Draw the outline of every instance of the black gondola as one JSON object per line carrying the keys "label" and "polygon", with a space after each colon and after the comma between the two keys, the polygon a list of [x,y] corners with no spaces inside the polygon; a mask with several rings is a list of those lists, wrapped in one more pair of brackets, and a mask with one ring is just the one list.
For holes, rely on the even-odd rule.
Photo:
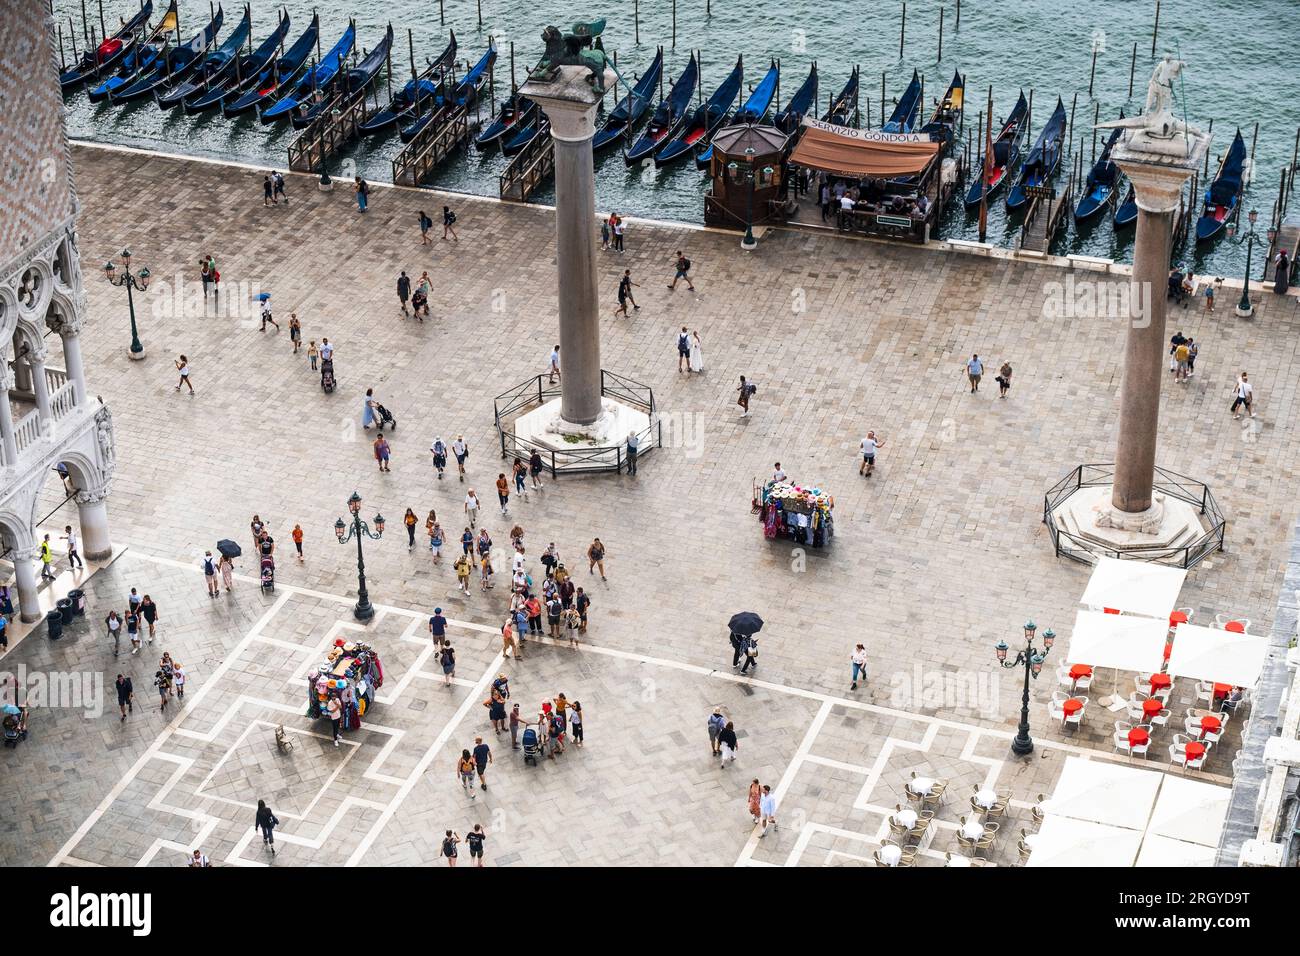
{"label": "black gondola", "polygon": [[108,92],[109,101],[120,103],[152,95],[166,84],[181,81],[199,68],[206,59],[206,53],[212,46],[224,20],[223,7],[218,6],[208,25],[185,43],[170,50],[165,49],[129,82]]}
{"label": "black gondola", "polygon": [[[1117,128],[1112,130],[1105,143],[1102,152],[1089,171],[1081,196],[1074,211],[1075,221],[1082,222],[1093,219],[1115,202],[1120,178],[1118,167],[1111,160],[1111,153],[1123,130]],[[1121,109],[1119,119],[1124,119],[1124,114]]]}
{"label": "black gondola", "polygon": [[251,53],[237,57],[219,82],[210,82],[206,88],[190,96],[182,102],[182,108],[188,114],[197,114],[222,103],[227,96],[233,96],[256,81],[264,70],[271,64],[290,27],[290,19],[286,11],[282,11],[276,30],[270,35]]}
{"label": "black gondola", "polygon": [[[117,32],[101,41],[93,50],[86,50],[77,64],[60,72],[60,86],[65,91],[75,87],[92,76],[97,76],[116,67],[129,52],[135,44],[141,41],[153,10],[153,0],[148,0],[130,20],[125,21]],[[169,9],[174,19],[175,13],[175,1]]]}
{"label": "black gondola", "polygon": [[147,31],[142,31],[135,41],[129,44],[129,50],[118,61],[115,68],[106,77],[102,69],[99,74],[100,82],[89,87],[87,95],[91,102],[99,102],[109,98],[110,94],[132,82],[164,52],[169,42],[168,37],[176,32],[178,25],[177,0],[172,0],[167,11],[157,25]]}
{"label": "black gondola", "polygon": [[913,75],[903,95],[897,102],[889,118],[882,126],[882,131],[889,133],[909,133],[914,131],[919,116],[921,104],[921,83],[918,72],[914,69]]}
{"label": "black gondola", "polygon": [[[340,96],[349,97],[368,88],[388,59],[394,37],[393,27],[390,23],[381,42],[364,57],[355,67],[340,72],[332,87]],[[331,98],[315,98],[312,104],[301,104],[291,117],[291,124],[296,130],[305,128],[331,107]]]}
{"label": "black gondola", "polygon": [[660,146],[654,155],[655,167],[660,168],[684,157],[708,140],[725,119],[739,93],[743,78],[743,55],[738,57],[733,69],[710,97],[701,105],[697,107],[677,137]]}
{"label": "black gondola", "polygon": [[942,149],[946,151],[955,140],[961,125],[964,109],[964,79],[960,72],[956,71],[945,94],[937,103],[931,118],[922,126],[920,131],[943,143]]}
{"label": "black gondola", "polygon": [[655,58],[630,91],[610,112],[593,138],[593,150],[598,151],[625,137],[638,126],[650,109],[650,98],[659,82],[663,67],[664,52],[660,45]]}
{"label": "black gondola", "polygon": [[434,108],[447,72],[454,63],[457,50],[457,41],[453,30],[448,43],[437,59],[429,63],[420,75],[409,80],[391,99],[387,106],[368,117],[358,128],[362,134],[372,135],[384,132],[395,126],[406,124],[423,110]]}
{"label": "black gondola", "polygon": [[699,64],[696,55],[692,54],[685,69],[672,84],[668,96],[658,104],[645,130],[624,154],[625,164],[631,166],[651,156],[660,145],[675,135],[685,121],[699,76]]}
{"label": "black gondola", "polygon": [[1028,130],[1026,123],[1028,108],[1025,96],[1022,90],[1015,106],[1005,121],[992,145],[992,163],[985,178],[986,148],[984,142],[978,145],[979,160],[976,166],[976,173],[964,200],[967,207],[975,207],[980,204],[981,196],[990,197],[1002,186],[1017,167]]}
{"label": "black gondola", "polygon": [[722,121],[708,133],[703,147],[696,155],[696,165],[698,169],[704,170],[709,168],[713,152],[711,140],[713,134],[722,124],[729,125],[759,124],[765,121],[779,81],[779,66],[774,58],[770,65],[769,70],[736,112]]}
{"label": "black gondola", "polygon": [[822,121],[835,125],[850,126],[850,120],[856,106],[859,87],[859,68],[855,66],[849,79],[838,95],[832,102],[826,114],[822,117]]}
{"label": "black gondola", "polygon": [[1136,220],[1138,213],[1134,187],[1130,184],[1124,199],[1116,208],[1113,219],[1113,227],[1118,230],[1132,226]]}
{"label": "black gondola", "polygon": [[807,78],[787,103],[785,109],[778,112],[774,118],[774,124],[788,136],[793,134],[799,127],[805,114],[811,111],[815,111],[818,91],[818,79],[817,64],[813,63]]}
{"label": "black gondola", "polygon": [[169,109],[196,93],[207,90],[214,85],[221,86],[232,72],[241,50],[251,35],[251,8],[246,3],[243,16],[236,27],[217,49],[206,56],[201,64],[188,78],[154,90],[155,100],[161,109]]}
{"label": "black gondola", "polygon": [[475,145],[480,149],[487,149],[502,142],[513,131],[524,128],[533,118],[538,108],[538,104],[515,91],[503,102],[494,120],[479,133],[475,140]]}
{"label": "black gondola", "polygon": [[308,27],[285,54],[264,67],[252,80],[245,79],[242,93],[231,101],[229,97],[234,96],[235,90],[220,100],[223,116],[230,117],[254,109],[272,100],[284,89],[292,86],[305,67],[319,37],[319,16],[315,14]]}
{"label": "black gondola", "polygon": [[1066,113],[1060,96],[1052,114],[1029,153],[1006,199],[1007,210],[1011,211],[1027,205],[1030,195],[1027,191],[1031,187],[1049,186],[1059,167],[1062,153],[1062,144],[1066,126]]}
{"label": "black gondola", "polygon": [[1202,212],[1196,223],[1196,242],[1204,242],[1214,238],[1222,231],[1238,206],[1244,187],[1244,179],[1247,151],[1239,129],[1228,150],[1223,157],[1215,177],[1206,189]]}

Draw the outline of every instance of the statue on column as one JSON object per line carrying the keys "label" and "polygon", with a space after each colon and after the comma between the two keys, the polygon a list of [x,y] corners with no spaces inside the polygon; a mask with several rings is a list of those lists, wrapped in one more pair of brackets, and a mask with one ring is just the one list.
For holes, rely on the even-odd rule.
{"label": "statue on column", "polygon": [[560,66],[581,66],[590,70],[586,81],[599,93],[604,94],[606,58],[599,36],[605,25],[604,19],[596,21],[575,23],[570,33],[563,33],[554,25],[546,27],[542,35],[546,51],[537,66],[529,75],[530,80],[542,82],[554,81],[558,76]]}
{"label": "statue on column", "polygon": [[110,478],[115,468],[115,446],[114,429],[111,412],[107,406],[102,405],[95,413],[96,434],[100,455],[100,464],[106,481]]}
{"label": "statue on column", "polygon": [[[1185,123],[1174,115],[1173,81],[1181,74],[1184,62],[1167,55],[1156,65],[1149,83],[1147,97],[1142,113],[1136,116],[1096,124],[1097,129],[1123,128],[1134,131],[1129,138],[1130,147],[1156,153],[1183,156],[1190,150],[1191,140],[1196,138],[1199,131]],[[1181,149],[1174,141],[1181,137],[1185,141]]]}

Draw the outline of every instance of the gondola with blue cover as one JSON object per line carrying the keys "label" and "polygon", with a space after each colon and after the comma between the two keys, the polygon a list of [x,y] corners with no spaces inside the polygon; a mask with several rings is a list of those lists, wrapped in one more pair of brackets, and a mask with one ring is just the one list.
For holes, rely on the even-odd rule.
{"label": "gondola with blue cover", "polygon": [[1244,176],[1247,153],[1241,133],[1238,129],[1227,153],[1222,158],[1218,172],[1205,192],[1203,210],[1196,224],[1196,242],[1206,242],[1218,236],[1236,209],[1244,188]]}
{"label": "gondola with blue cover", "polygon": [[981,196],[990,197],[1005,183],[1017,167],[1028,130],[1026,122],[1028,110],[1026,98],[1022,90],[1014,108],[1003,123],[999,132],[992,144],[992,161],[988,165],[987,183],[985,176],[985,144],[979,144],[979,158],[974,179],[965,197],[965,205],[969,208],[977,207],[981,201]]}
{"label": "gondola with blue cover", "polygon": [[1135,223],[1138,213],[1134,187],[1130,184],[1124,199],[1116,208],[1113,219],[1113,226],[1116,230],[1127,228]]}
{"label": "gondola with blue cover", "polygon": [[179,104],[185,99],[214,85],[221,85],[232,70],[242,48],[251,35],[251,8],[246,3],[243,16],[237,26],[215,51],[209,53],[189,78],[154,90],[155,100],[161,109],[169,109]]}
{"label": "gondola with blue cover", "polygon": [[408,124],[424,109],[432,109],[441,90],[445,74],[454,63],[457,50],[457,41],[453,30],[448,43],[438,58],[428,64],[422,73],[408,81],[392,96],[388,105],[365,119],[358,128],[360,133],[367,135],[382,133],[396,126]]}
{"label": "gondola with blue cover", "polygon": [[[1111,159],[1111,154],[1123,130],[1115,127],[1111,132],[1104,145],[1102,152],[1088,173],[1079,201],[1074,211],[1074,217],[1077,222],[1084,222],[1092,219],[1100,214],[1116,200],[1120,177],[1119,169]],[[1124,113],[1121,109],[1119,119],[1124,119]]]}
{"label": "gondola with blue cover", "polygon": [[687,65],[677,79],[672,84],[668,95],[658,104],[646,128],[630,148],[624,150],[625,163],[630,167],[651,156],[659,146],[673,137],[685,122],[699,77],[699,64],[696,55],[692,54]]}
{"label": "gondola with blue cover", "polygon": [[893,133],[909,133],[914,131],[920,112],[922,90],[918,72],[914,69],[913,76],[902,96],[897,101],[889,118],[882,126],[882,132]]}
{"label": "gondola with blue cover", "polygon": [[660,168],[680,159],[708,140],[724,121],[739,93],[743,78],[743,55],[737,58],[735,67],[704,104],[698,106],[677,137],[663,144],[654,154],[655,167]]}
{"label": "gondola with blue cover", "polygon": [[859,68],[855,66],[849,79],[831,104],[826,114],[822,117],[822,121],[833,125],[848,126],[855,110],[859,89]]}
{"label": "gondola with blue cover", "polygon": [[[334,93],[340,96],[349,97],[368,88],[383,67],[389,56],[395,33],[390,22],[381,42],[364,57],[359,64],[340,73],[332,86]],[[312,104],[302,106],[292,114],[291,125],[296,129],[304,129],[331,107],[332,98],[317,98]]]}
{"label": "gondola with blue cover", "polygon": [[[122,25],[118,31],[103,40],[92,49],[86,50],[75,65],[60,72],[60,87],[65,91],[73,88],[93,76],[99,76],[107,71],[115,69],[128,54],[136,43],[142,42],[153,7],[153,0],[147,0],[140,10]],[[176,4],[174,0],[169,10],[174,19]]]}
{"label": "gondola with blue cover", "polygon": [[1060,96],[1054,111],[1036,141],[1010,190],[1006,199],[1006,206],[1009,211],[1017,210],[1027,205],[1029,198],[1028,189],[1032,187],[1049,186],[1058,170],[1062,154],[1062,144],[1066,126],[1066,114]]}
{"label": "gondola with blue cover", "polygon": [[804,115],[815,109],[817,101],[818,83],[817,64],[813,62],[807,78],[787,103],[786,107],[775,115],[773,124],[788,136],[796,132],[802,122]]}
{"label": "gondola with blue cover", "polygon": [[177,33],[178,19],[176,0],[172,1],[167,11],[157,25],[131,43],[129,51],[121,57],[116,66],[106,77],[101,70],[98,83],[92,82],[88,89],[88,96],[91,102],[99,102],[108,99],[111,93],[130,84],[150,68],[169,46],[169,37]]}
{"label": "gondola with blue cover", "polygon": [[457,82],[450,84],[450,90],[445,90],[448,84],[444,82],[431,107],[400,129],[399,136],[402,143],[409,143],[427,126],[446,112],[474,102],[488,81],[491,69],[497,57],[495,41],[490,39],[488,49],[468,72]]}
{"label": "gondola with blue cover", "polygon": [[[776,61],[772,60],[768,71],[743,104],[730,118],[724,121],[725,125],[760,124],[766,118],[779,80],[779,66]],[[713,151],[711,142],[696,154],[696,168],[703,170],[709,168]],[[709,131],[710,140],[713,131]]]}
{"label": "gondola with blue cover", "polygon": [[532,120],[528,123],[514,131],[513,135],[507,137],[502,140],[502,153],[506,156],[512,156],[521,152],[536,139],[549,133],[550,127],[549,118],[539,109],[534,115]]}
{"label": "gondola with blue cover", "polygon": [[205,59],[205,55],[214,43],[223,23],[224,15],[222,7],[218,6],[208,25],[185,43],[168,50],[164,49],[157,57],[128,83],[108,91],[108,97],[111,102],[120,103],[150,96],[167,84],[180,82],[200,67]]}
{"label": "gondola with blue cover", "polygon": [[220,80],[210,81],[206,88],[191,95],[181,103],[186,114],[197,114],[222,103],[226,97],[236,95],[254,83],[265,69],[271,64],[290,27],[290,19],[286,11],[282,11],[276,30],[263,41],[253,52],[236,57]]}
{"label": "gondola with blue cover", "polygon": [[593,139],[593,150],[597,152],[628,136],[642,121],[650,109],[651,97],[659,83],[663,67],[664,53],[661,45],[654,60],[633,86],[631,91],[609,112]]}
{"label": "gondola with blue cover", "polygon": [[501,143],[516,131],[526,127],[533,119],[538,109],[537,102],[521,95],[516,89],[502,104],[495,119],[479,133],[474,142],[479,149],[486,149]]}
{"label": "gondola with blue cover", "polygon": [[327,101],[330,89],[339,75],[354,46],[356,30],[355,22],[350,21],[343,35],[318,63],[308,69],[291,87],[266,108],[258,107],[258,115],[264,125],[292,115],[301,105]]}
{"label": "gondola with blue cover", "polygon": [[292,87],[305,67],[319,37],[319,17],[315,14],[308,27],[303,33],[281,57],[274,59],[257,73],[251,81],[245,77],[241,90],[233,90],[220,100],[223,115],[227,117],[235,116],[270,102],[283,91]]}

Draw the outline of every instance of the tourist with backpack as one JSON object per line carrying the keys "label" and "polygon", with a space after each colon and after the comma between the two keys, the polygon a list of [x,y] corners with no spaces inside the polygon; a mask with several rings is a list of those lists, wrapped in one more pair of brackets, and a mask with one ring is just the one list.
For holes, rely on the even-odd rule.
{"label": "tourist with backpack", "polygon": [[273,832],[274,828],[279,825],[279,821],[264,801],[259,799],[256,812],[254,829],[262,831],[264,846],[269,847],[273,857],[275,852]]}
{"label": "tourist with backpack", "polygon": [[218,596],[219,590],[217,579],[217,566],[210,550],[205,552],[202,564],[203,574],[204,574],[208,592],[210,597],[215,598]]}
{"label": "tourist with backpack", "polygon": [[677,250],[675,264],[675,275],[673,281],[667,286],[670,291],[675,290],[678,281],[683,279],[687,282],[689,291],[695,291],[693,284],[689,276],[689,271],[691,267],[691,260],[683,255],[682,250]]}
{"label": "tourist with backpack", "polygon": [[433,224],[432,220],[423,209],[418,212],[418,221],[421,237],[422,245],[430,244],[431,241],[427,235]]}
{"label": "tourist with backpack", "polygon": [[456,220],[456,214],[447,206],[443,206],[443,213],[444,232],[442,239],[448,239],[448,232],[452,241],[458,241],[458,237],[454,228]]}
{"label": "tourist with backpack", "polygon": [[712,755],[716,757],[721,757],[720,741],[719,737],[726,724],[726,719],[720,707],[715,707],[708,719],[707,726]]}
{"label": "tourist with backpack", "polygon": [[738,398],[737,403],[742,409],[742,413],[741,417],[748,417],[750,413],[749,410],[749,403],[750,399],[756,392],[756,385],[748,382],[745,376],[741,375],[738,390]]}
{"label": "tourist with backpack", "polygon": [[359,176],[355,178],[355,193],[359,211],[363,213],[366,211],[368,203],[369,187],[365,180]]}

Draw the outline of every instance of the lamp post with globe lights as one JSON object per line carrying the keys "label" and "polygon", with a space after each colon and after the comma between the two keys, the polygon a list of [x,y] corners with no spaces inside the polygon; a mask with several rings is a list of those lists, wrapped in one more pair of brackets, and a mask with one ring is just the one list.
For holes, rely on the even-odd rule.
{"label": "lamp post with globe lights", "polygon": [[112,285],[127,288],[131,331],[132,338],[129,350],[129,357],[135,361],[145,358],[145,350],[139,338],[133,299],[133,290],[145,291],[148,287],[151,275],[148,268],[143,268],[134,274],[130,268],[132,255],[129,249],[123,249],[120,255],[122,262],[122,272],[118,273],[115,263],[111,261],[107,262],[104,267],[105,276]]}
{"label": "lamp post with globe lights", "polygon": [[[1246,243],[1247,251],[1242,296],[1235,310],[1236,315],[1243,318],[1250,317],[1254,312],[1249,297],[1250,270],[1253,244],[1259,236],[1255,229],[1258,216],[1258,210],[1253,208],[1247,213],[1248,227],[1242,234],[1238,235],[1238,227],[1236,221],[1227,223],[1226,231],[1228,239],[1238,244]],[[1270,225],[1266,232],[1270,248],[1276,237],[1276,229]]]}
{"label": "lamp post with globe lights", "polygon": [[999,640],[995,646],[997,661],[1001,667],[1009,669],[1024,667],[1024,677],[1021,716],[1017,734],[1011,745],[1012,752],[1019,756],[1026,756],[1033,752],[1033,742],[1029,733],[1030,676],[1037,680],[1045,659],[1054,643],[1056,635],[1050,628],[1042,636],[1043,649],[1041,654],[1034,645],[1037,626],[1031,619],[1023,625],[1026,647],[1017,653],[1014,660],[1008,660],[1009,645],[1004,641]]}
{"label": "lamp post with globe lights", "polygon": [[361,621],[367,621],[374,616],[374,609],[369,600],[366,585],[364,562],[362,547],[362,538],[366,537],[377,540],[382,537],[386,520],[377,512],[373,520],[375,531],[371,531],[369,526],[360,516],[362,499],[355,491],[348,499],[347,504],[351,517],[351,526],[346,525],[342,517],[336,520],[334,528],[339,543],[344,545],[355,537],[357,544],[357,562],[359,583],[358,600],[354,608],[354,616]]}

